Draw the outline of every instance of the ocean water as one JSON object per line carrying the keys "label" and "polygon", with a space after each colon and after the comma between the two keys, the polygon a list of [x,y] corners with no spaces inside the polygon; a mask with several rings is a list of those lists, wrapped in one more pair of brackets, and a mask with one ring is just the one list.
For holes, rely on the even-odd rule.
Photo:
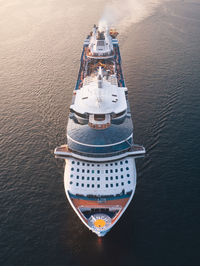
{"label": "ocean water", "polygon": [[54,158],[53,151],[56,146],[65,143],[65,137],[68,111],[79,68],[79,62],[84,38],[101,17],[106,1],[28,0],[0,0],[0,112],[1,116],[0,135],[1,162],[0,167],[0,265],[95,265],[178,266],[199,265],[200,233],[200,147],[199,143],[200,131],[200,2],[196,0],[192,1],[173,1],[160,4],[153,12],[137,23],[131,24],[120,32],[119,39],[125,79],[128,89],[134,125],[134,138],[136,143],[144,145],[147,151],[145,158],[136,160],[138,177],[136,192],[133,200],[120,220],[104,238],[99,239],[83,225],[68,203],[64,192],[63,179],[64,166],[62,161]]}

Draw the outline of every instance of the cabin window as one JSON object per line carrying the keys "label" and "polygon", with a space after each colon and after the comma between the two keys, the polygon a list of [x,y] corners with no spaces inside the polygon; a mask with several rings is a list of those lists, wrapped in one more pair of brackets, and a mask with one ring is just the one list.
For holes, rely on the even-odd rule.
{"label": "cabin window", "polygon": [[112,115],[112,118],[117,118],[125,114],[126,112],[126,110],[123,111],[119,113],[115,114]]}
{"label": "cabin window", "polygon": [[104,121],[105,119],[105,114],[94,114],[94,120],[99,121]]}
{"label": "cabin window", "polygon": [[104,46],[105,44],[104,40],[98,40],[97,42],[97,46]]}
{"label": "cabin window", "polygon": [[88,118],[88,114],[82,114],[75,111],[74,112],[75,114],[80,117],[86,119]]}

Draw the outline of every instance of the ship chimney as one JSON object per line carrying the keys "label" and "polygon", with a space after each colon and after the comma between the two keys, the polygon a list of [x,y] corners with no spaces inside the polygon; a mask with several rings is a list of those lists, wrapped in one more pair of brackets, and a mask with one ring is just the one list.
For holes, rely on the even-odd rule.
{"label": "ship chimney", "polygon": [[98,82],[98,88],[102,88],[103,86],[103,78],[102,69],[100,65],[97,78]]}

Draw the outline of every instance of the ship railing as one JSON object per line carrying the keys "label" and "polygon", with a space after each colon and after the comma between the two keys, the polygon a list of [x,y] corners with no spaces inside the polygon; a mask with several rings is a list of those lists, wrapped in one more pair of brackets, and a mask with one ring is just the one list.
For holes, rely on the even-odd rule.
{"label": "ship railing", "polygon": [[127,157],[130,157],[139,158],[144,156],[146,152],[144,147],[136,144],[133,144],[131,148],[117,152],[109,154],[108,153],[94,154],[84,153],[72,150],[67,146],[69,145],[63,145],[59,147],[57,147],[54,151],[56,158],[66,159],[71,157],[82,160],[88,161],[99,162],[112,161],[120,159]]}

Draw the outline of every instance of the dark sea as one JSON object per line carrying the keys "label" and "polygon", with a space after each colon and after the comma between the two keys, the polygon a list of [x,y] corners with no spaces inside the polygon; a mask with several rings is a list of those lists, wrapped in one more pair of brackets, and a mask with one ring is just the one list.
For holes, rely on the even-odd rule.
{"label": "dark sea", "polygon": [[93,25],[98,22],[107,1],[89,0],[85,1],[77,0],[0,0],[0,112],[1,116],[0,141],[1,162],[0,167],[0,266],[36,265],[77,266],[93,265],[126,266],[193,266],[200,265],[200,1],[174,1],[161,3],[153,12],[137,23],[133,23],[120,32],[119,39],[125,80],[128,88],[134,126],[134,143],[143,144],[147,151],[145,158],[136,160],[138,177],[135,195],[127,210],[118,222],[106,236],[100,239],[83,225],[68,203],[64,190],[63,178],[64,162],[54,158],[54,147],[66,143],[66,128],[69,108],[78,73],[83,42]]}

